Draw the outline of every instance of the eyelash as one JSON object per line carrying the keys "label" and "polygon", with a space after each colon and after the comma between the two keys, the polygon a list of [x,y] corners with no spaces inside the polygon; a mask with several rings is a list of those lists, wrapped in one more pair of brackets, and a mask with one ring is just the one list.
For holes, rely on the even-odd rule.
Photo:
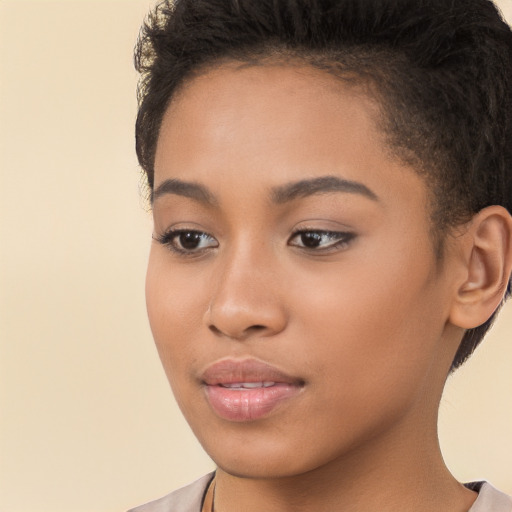
{"label": "eyelash", "polygon": [[[153,239],[165,246],[170,250],[175,253],[182,256],[197,256],[213,246],[196,249],[185,249],[182,243],[180,248],[176,243],[176,240],[182,235],[189,235],[198,236],[203,239],[208,238],[212,240],[216,240],[212,236],[207,233],[196,230],[188,229],[170,229],[161,235],[153,236]],[[218,242],[215,241],[216,245],[212,248],[218,247]]]}
{"label": "eyelash", "polygon": [[[318,252],[328,252],[345,249],[356,236],[354,232],[343,232],[312,229],[305,229],[303,228],[293,232],[289,240],[288,244],[307,251]],[[331,243],[323,247],[308,247],[305,245],[296,245],[289,242],[298,237],[302,237],[305,235],[314,235],[317,239],[323,237],[327,237]],[[305,243],[304,238],[301,243]],[[312,237],[313,241],[316,238]]]}
{"label": "eyelash", "polygon": [[[313,253],[322,253],[345,249],[355,237],[355,233],[347,232],[328,231],[313,229],[301,229],[293,232],[288,241],[288,245]],[[188,257],[197,256],[212,248],[217,248],[219,244],[212,236],[207,233],[191,229],[170,229],[161,235],[153,236],[154,240],[163,245],[173,252],[179,255]],[[183,240],[180,244],[181,248],[176,242],[181,235],[192,235],[195,239],[199,238],[203,240],[209,239],[216,242],[212,245],[203,247],[187,249],[183,247]],[[324,247],[319,246],[313,247],[307,247],[304,237],[306,235],[313,235],[310,240],[317,241],[326,236],[331,243]],[[291,243],[296,237],[301,237],[302,245]]]}

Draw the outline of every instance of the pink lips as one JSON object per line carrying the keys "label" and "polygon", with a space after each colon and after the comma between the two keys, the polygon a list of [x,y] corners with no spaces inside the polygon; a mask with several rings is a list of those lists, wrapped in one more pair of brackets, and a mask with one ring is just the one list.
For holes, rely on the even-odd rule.
{"label": "pink lips", "polygon": [[227,420],[240,422],[256,420],[265,417],[282,402],[297,395],[303,387],[303,381],[290,376],[271,366],[258,360],[249,359],[240,361],[234,360],[222,360],[208,367],[202,376],[202,380],[205,385],[207,398],[212,408],[218,416]]}

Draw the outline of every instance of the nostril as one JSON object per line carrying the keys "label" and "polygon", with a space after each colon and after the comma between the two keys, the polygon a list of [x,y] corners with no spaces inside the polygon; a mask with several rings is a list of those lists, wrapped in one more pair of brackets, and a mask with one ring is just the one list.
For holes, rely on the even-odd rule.
{"label": "nostril", "polygon": [[209,328],[214,334],[218,335],[222,334],[221,330],[219,329],[214,325],[210,325]]}
{"label": "nostril", "polygon": [[207,326],[211,332],[218,336],[226,335],[231,338],[235,338],[244,339],[252,333],[255,333],[263,331],[266,329],[266,326],[258,324],[250,326],[241,330],[241,331],[237,332],[227,329],[224,331],[213,324]]}

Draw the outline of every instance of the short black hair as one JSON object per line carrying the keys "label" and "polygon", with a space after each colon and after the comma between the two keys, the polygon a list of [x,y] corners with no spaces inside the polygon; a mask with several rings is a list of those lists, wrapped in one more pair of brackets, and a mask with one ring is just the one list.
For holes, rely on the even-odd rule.
{"label": "short black hair", "polygon": [[[139,107],[136,125],[136,151],[151,191],[154,183],[154,159],[161,121],[168,105],[178,89],[196,74],[227,61],[258,64],[270,60],[284,61],[297,60],[325,70],[341,78],[354,77],[371,85],[382,108],[381,124],[392,151],[430,180],[432,218],[435,231],[444,235],[449,227],[465,222],[487,205],[502,205],[512,213],[512,32],[491,0],[174,0],[162,0],[148,16],[142,28],[135,51],[135,66],[141,75],[138,91]],[[458,368],[472,353],[494,320],[497,311],[484,324],[465,333],[451,368]]]}

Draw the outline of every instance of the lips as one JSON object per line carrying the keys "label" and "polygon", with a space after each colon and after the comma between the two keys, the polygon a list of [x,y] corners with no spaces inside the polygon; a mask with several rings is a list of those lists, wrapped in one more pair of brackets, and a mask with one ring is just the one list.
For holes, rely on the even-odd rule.
{"label": "lips", "polygon": [[215,363],[206,369],[201,378],[205,388],[207,400],[215,413],[220,417],[227,420],[237,422],[254,421],[265,417],[284,402],[289,400],[298,395],[304,386],[304,382],[300,379],[289,375],[266,363],[253,359],[241,360],[223,360]]}

